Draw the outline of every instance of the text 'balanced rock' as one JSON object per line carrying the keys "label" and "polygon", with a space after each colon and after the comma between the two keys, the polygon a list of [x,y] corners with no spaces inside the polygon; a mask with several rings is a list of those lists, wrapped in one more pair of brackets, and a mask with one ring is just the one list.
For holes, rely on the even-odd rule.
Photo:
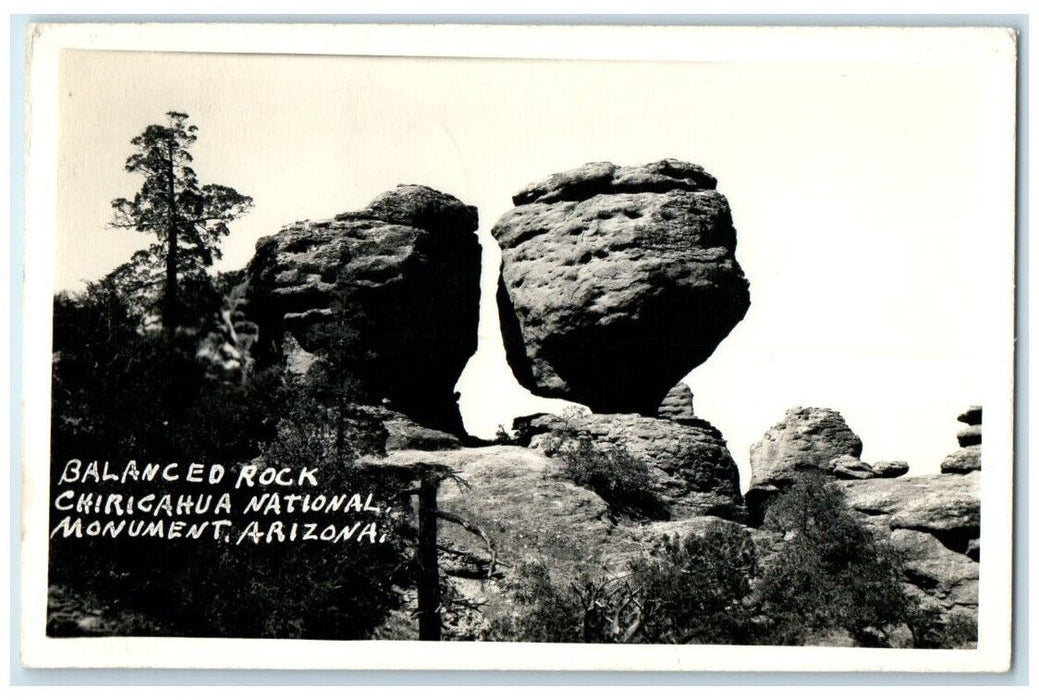
{"label": "text 'balanced rock'", "polygon": [[248,316],[259,326],[259,352],[275,360],[283,356],[286,336],[304,351],[357,367],[357,378],[371,398],[388,400],[390,407],[431,428],[461,434],[462,426],[453,387],[477,345],[480,260],[476,210],[451,196],[423,186],[403,185],[376,198],[363,210],[341,214],[330,220],[297,222],[258,242],[256,254],[249,267]]}
{"label": "text 'balanced rock'", "polygon": [[534,393],[584,403],[597,413],[635,412],[652,416],[669,389],[708,357],[749,310],[749,286],[735,257],[736,236],[727,199],[715,189],[716,180],[699,166],[671,159],[636,167],[621,167],[608,163],[592,163],[532,185],[513,197],[515,207],[502,217],[491,231],[503,250],[498,293],[499,312],[508,361],[520,383]]}

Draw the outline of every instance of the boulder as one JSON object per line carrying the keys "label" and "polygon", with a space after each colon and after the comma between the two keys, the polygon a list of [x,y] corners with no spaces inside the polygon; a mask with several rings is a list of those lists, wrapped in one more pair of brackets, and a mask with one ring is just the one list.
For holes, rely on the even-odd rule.
{"label": "boulder", "polygon": [[981,470],[981,448],[980,444],[960,448],[949,455],[942,461],[940,468],[942,473],[957,474],[963,474]]}
{"label": "boulder", "polygon": [[[395,408],[425,426],[457,434],[464,433],[453,387],[477,345],[480,261],[476,210],[453,197],[419,185],[403,185],[380,196],[363,210],[341,214],[330,220],[297,222],[257,242],[257,251],[248,268],[242,315],[257,326],[257,339],[251,347],[259,362],[271,365],[290,359],[332,353],[340,365],[353,364],[357,382],[370,402],[388,398]],[[311,363],[293,361],[293,367],[307,369]]]}
{"label": "boulder", "polygon": [[858,460],[862,451],[862,443],[859,437],[851,430],[838,412],[827,408],[808,408],[796,407],[786,411],[784,418],[769,429],[760,441],[750,448],[751,482],[746,501],[752,524],[760,524],[769,502],[795,480],[800,470],[819,470],[830,473],[832,469],[831,460],[845,456]]}
{"label": "boulder", "polygon": [[842,455],[831,460],[829,464],[832,474],[839,479],[865,479],[874,478],[877,476],[870,465],[856,458],[849,455]]}
{"label": "boulder", "polygon": [[727,199],[715,189],[716,181],[699,166],[674,160],[623,168],[610,163],[592,163],[533,184],[513,197],[514,205],[491,230],[503,252],[497,300],[507,359],[519,383],[537,395],[573,400],[599,413],[638,413],[652,417],[668,390],[709,356],[745,314],[749,306],[748,284],[735,257],[736,236]]}
{"label": "boulder", "polygon": [[909,467],[907,463],[900,461],[882,461],[871,465],[848,455],[843,455],[830,461],[831,472],[834,477],[842,480],[884,478],[894,478],[907,474]]}
{"label": "boulder", "polygon": [[656,417],[677,422],[691,421],[696,418],[693,407],[693,393],[685,383],[678,383],[669,391],[657,409]]}
{"label": "boulder", "polygon": [[903,555],[903,569],[909,582],[948,612],[976,613],[978,598],[978,584],[979,564],[965,555],[948,549],[933,535],[913,530],[897,529],[891,532],[891,542]]}
{"label": "boulder", "polygon": [[979,404],[970,407],[958,416],[957,420],[968,425],[981,425],[982,421],[982,408]]}
{"label": "boulder", "polygon": [[680,423],[632,414],[590,414],[570,416],[563,418],[544,414],[529,421],[521,421],[527,434],[533,435],[530,446],[554,453],[571,441],[582,438],[589,439],[596,447],[606,450],[622,448],[648,466],[652,490],[666,511],[661,517],[676,519],[707,515],[718,516],[738,521],[746,519],[739,487],[739,472],[720,432],[704,420],[696,419]]}
{"label": "boulder", "polygon": [[461,448],[461,442],[457,436],[452,434],[427,428],[418,424],[404,416],[399,414],[385,420],[383,424],[387,431],[388,435],[385,447],[386,451],[415,450],[451,450]]}
{"label": "boulder", "polygon": [[896,478],[905,475],[909,470],[909,466],[907,462],[903,461],[877,461],[872,465],[872,469],[876,477],[881,478]]}
{"label": "boulder", "polygon": [[957,432],[957,440],[960,447],[967,447],[975,445],[980,445],[982,442],[982,433],[980,425],[969,425]]}

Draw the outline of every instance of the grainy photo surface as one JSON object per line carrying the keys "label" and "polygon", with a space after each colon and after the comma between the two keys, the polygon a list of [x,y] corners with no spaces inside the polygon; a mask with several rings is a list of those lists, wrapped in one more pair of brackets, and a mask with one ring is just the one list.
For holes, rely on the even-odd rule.
{"label": "grainy photo surface", "polygon": [[963,55],[903,50],[892,57],[633,60],[215,53],[61,48],[56,64],[52,275],[41,323],[51,332],[47,461],[25,465],[39,492],[34,524],[45,544],[45,610],[32,634],[52,641],[115,638],[459,642],[834,648],[977,651],[985,623],[995,639],[1008,635],[1009,543],[982,574],[989,541],[1004,532],[1012,483],[1010,394],[1013,303],[1013,35],[977,29]]}

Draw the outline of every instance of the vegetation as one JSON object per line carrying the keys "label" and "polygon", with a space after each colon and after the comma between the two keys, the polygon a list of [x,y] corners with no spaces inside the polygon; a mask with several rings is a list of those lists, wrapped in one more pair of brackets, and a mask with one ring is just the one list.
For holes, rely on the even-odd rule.
{"label": "vegetation", "polygon": [[530,641],[620,643],[745,643],[751,640],[751,619],[744,601],[751,592],[751,580],[757,567],[754,546],[748,535],[738,527],[712,526],[702,535],[664,540],[652,553],[632,561],[621,575],[584,575],[566,585],[555,585],[544,562],[526,562],[519,567],[509,590],[517,611],[496,621],[491,630],[494,638]]}
{"label": "vegetation", "polygon": [[801,645],[844,634],[859,646],[889,646],[896,631],[908,629],[913,647],[946,648],[964,645],[977,637],[970,621],[954,615],[947,619],[906,592],[898,555],[851,514],[838,487],[810,474],[771,504],[765,526],[783,537],[774,553],[758,552],[748,533],[735,524],[713,525],[700,534],[664,540],[648,554],[633,561],[619,574],[582,575],[569,582],[554,581],[544,561],[531,561],[518,566],[510,580],[508,595],[514,609],[492,622],[491,638],[528,641],[624,643],[681,643]]}
{"label": "vegetation", "polygon": [[[192,462],[227,465],[229,476],[218,486],[201,485],[192,493],[216,497],[232,483],[243,461],[290,467],[320,467],[319,490],[326,493],[373,493],[382,504],[405,489],[393,480],[356,469],[356,457],[381,450],[387,438],[380,423],[355,404],[362,391],[348,382],[356,363],[342,351],[320,359],[307,381],[286,381],[280,368],[227,377],[199,354],[200,343],[217,319],[225,300],[206,269],[220,254],[219,241],[229,233],[228,224],[247,210],[252,200],[225,186],[200,184],[190,164],[196,128],[187,123],[187,115],[171,112],[167,126],[151,125],[137,138],[125,168],[146,178],[133,200],[116,199],[114,225],[153,234],[158,241],[79,294],[59,294],[54,301],[54,320],[51,467],[54,484],[68,459],[156,462]],[[403,538],[392,535],[377,543],[301,541],[252,545],[216,540],[87,537],[51,539],[50,584],[62,610],[86,606],[108,614],[107,627],[121,634],[260,637],[365,638],[401,603],[399,590],[413,577]],[[176,494],[184,492],[162,481],[120,484],[123,496]],[[60,635],[85,633],[66,617],[54,615],[47,632]],[[406,525],[386,512],[373,517],[381,532],[395,533]],[[68,513],[51,509],[52,526]],[[349,331],[332,326],[327,332],[342,335]],[[356,343],[332,343],[333,347],[355,348]]]}
{"label": "vegetation", "polygon": [[191,164],[193,160],[190,150],[196,139],[197,127],[188,123],[189,115],[172,111],[167,113],[167,125],[151,124],[130,142],[135,150],[126,160],[125,171],[144,176],[144,183],[132,199],[118,198],[111,203],[114,210],[112,226],[153,234],[158,240],[147,252],[164,260],[165,272],[162,315],[165,329],[173,335],[179,324],[180,299],[178,295],[178,275],[207,268],[220,255],[219,241],[230,233],[228,224],[251,209],[252,199],[227,186],[212,184],[201,185]]}
{"label": "vegetation", "polygon": [[[164,374],[155,372],[153,358],[166,356],[164,337],[145,332],[116,285],[103,281],[78,297],[63,295],[55,301],[55,346],[52,439],[53,484],[67,459],[93,456],[117,458],[130,456],[149,461],[191,461],[225,463],[235,478],[235,464],[261,456],[266,464],[291,467],[320,465],[320,491],[334,493],[374,492],[380,498],[402,491],[399,485],[352,468],[357,456],[379,450],[386,440],[380,424],[360,412],[341,412],[327,401],[329,387],[323,382],[285,382],[278,371],[256,373],[244,384],[214,379],[193,355],[176,348],[178,390],[185,401],[176,415],[162,399]],[[408,555],[397,536],[382,543],[285,542],[254,546],[208,541],[85,538],[52,540],[50,583],[68,594],[95,601],[95,606],[134,624],[119,633],[200,636],[364,638],[400,603],[399,590],[411,577]],[[120,486],[121,493],[174,492],[171,487],[158,484]],[[383,531],[396,531],[403,523],[384,519],[378,522]],[[51,634],[82,633],[68,627],[52,626]],[[66,514],[52,511],[52,524]],[[225,485],[212,487],[210,493],[228,489]]]}
{"label": "vegetation", "polygon": [[610,507],[615,516],[626,516],[638,519],[667,519],[667,510],[655,493],[647,465],[628,451],[624,446],[603,446],[596,443],[591,436],[577,427],[577,414],[566,411],[558,425],[551,430],[547,438],[546,453],[562,460],[564,464],[564,476],[579,486],[586,486],[600,496]]}
{"label": "vegetation", "polygon": [[887,630],[907,622],[912,612],[913,602],[905,591],[900,559],[892,547],[857,520],[844,503],[842,490],[820,474],[808,471],[766,511],[764,527],[782,535],[785,541],[779,555],[764,570],[758,587],[762,612],[770,622],[763,631],[763,641],[776,644],[803,644],[811,635],[832,630],[845,631],[861,646],[884,646],[887,642]]}

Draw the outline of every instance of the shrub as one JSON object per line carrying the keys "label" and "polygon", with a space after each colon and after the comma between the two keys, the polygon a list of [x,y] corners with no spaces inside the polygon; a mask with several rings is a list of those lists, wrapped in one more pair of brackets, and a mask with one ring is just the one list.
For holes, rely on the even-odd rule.
{"label": "shrub", "polygon": [[958,611],[947,615],[935,604],[916,600],[916,605],[910,612],[907,622],[915,648],[941,649],[972,648],[976,647],[977,637],[977,620]]}
{"label": "shrub", "polygon": [[747,533],[737,526],[710,526],[703,535],[668,539],[654,555],[631,563],[632,584],[645,600],[641,636],[644,641],[675,643],[727,644],[747,643],[753,639],[754,631],[750,609],[746,603],[752,591],[751,583],[757,572],[757,557],[753,542]]}
{"label": "shrub", "polygon": [[622,446],[600,446],[586,433],[577,428],[572,415],[564,414],[562,421],[549,433],[545,445],[546,453],[560,459],[564,464],[563,475],[577,485],[589,488],[605,500],[615,516],[627,516],[639,519],[666,519],[669,513],[655,493],[647,465]]}
{"label": "shrub", "polygon": [[887,644],[887,629],[908,622],[916,606],[905,591],[900,557],[890,544],[879,538],[856,518],[845,504],[842,490],[822,475],[807,472],[788,491],[775,500],[766,513],[764,527],[783,534],[785,541],[777,556],[766,566],[757,587],[762,611],[769,621],[762,641],[779,644],[803,644],[811,635],[838,630],[846,631],[860,646],[882,646]]}
{"label": "shrub", "polygon": [[522,564],[508,587],[516,611],[495,621],[491,633],[498,639],[550,642],[641,643],[745,643],[752,638],[753,626],[744,599],[749,595],[756,564],[753,542],[738,527],[711,527],[703,534],[665,540],[649,554],[630,563],[626,573],[615,576],[604,573],[594,577],[584,574],[565,585],[555,585],[544,562]]}

